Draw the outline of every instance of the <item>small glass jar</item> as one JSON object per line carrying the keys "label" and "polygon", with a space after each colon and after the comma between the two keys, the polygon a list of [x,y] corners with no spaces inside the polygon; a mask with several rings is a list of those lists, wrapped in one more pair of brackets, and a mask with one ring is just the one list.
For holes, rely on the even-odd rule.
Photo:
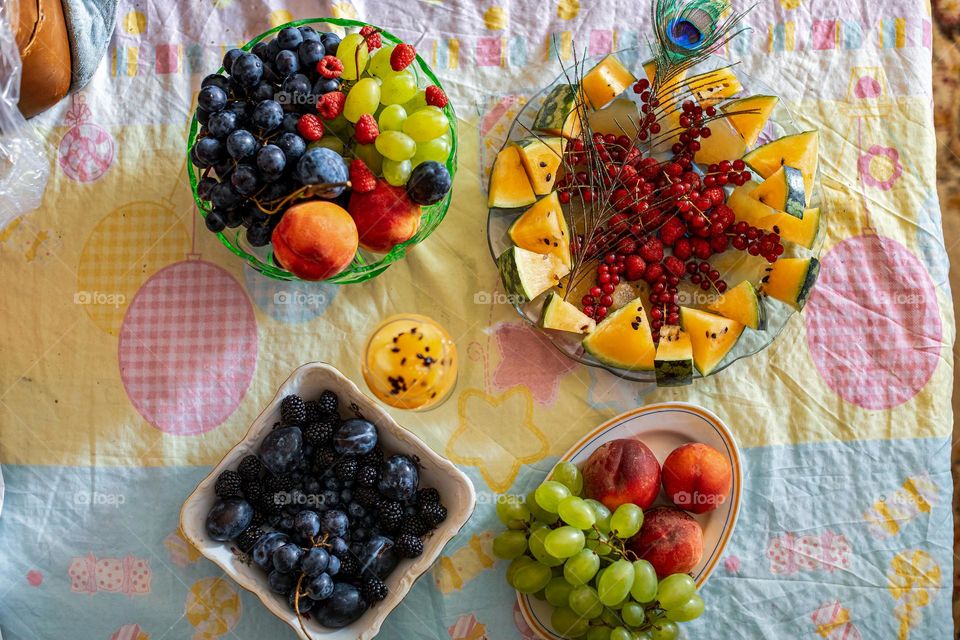
{"label": "small glass jar", "polygon": [[386,319],[378,325],[367,340],[361,364],[362,372],[369,389],[378,399],[395,408],[414,410],[424,410],[435,407],[446,399],[455,386],[458,372],[456,345],[446,330],[430,317],[416,314],[397,314]]}

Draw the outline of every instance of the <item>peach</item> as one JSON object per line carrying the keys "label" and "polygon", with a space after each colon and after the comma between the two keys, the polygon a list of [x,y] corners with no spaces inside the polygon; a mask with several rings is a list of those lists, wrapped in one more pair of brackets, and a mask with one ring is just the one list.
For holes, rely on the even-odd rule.
{"label": "peach", "polygon": [[667,497],[677,506],[693,513],[702,514],[718,508],[728,497],[731,487],[732,469],[727,457],[717,450],[705,444],[699,443],[689,443],[679,447],[670,453],[662,466],[662,484]]}
{"label": "peach", "polygon": [[651,450],[641,441],[634,439],[617,439],[604,444],[592,453],[583,468],[584,486],[587,495],[601,502],[608,508],[612,510],[625,503],[633,503],[645,509],[652,505],[660,490],[660,465]]}
{"label": "peach", "polygon": [[703,533],[700,525],[691,515],[674,507],[658,506],[645,512],[643,525],[639,533],[628,541],[627,545],[630,550],[653,565],[660,578],[676,573],[688,573],[694,569],[700,561],[703,553]]}
{"label": "peach", "polygon": [[419,227],[421,215],[421,207],[409,199],[405,187],[393,187],[383,180],[378,180],[376,188],[372,192],[363,193],[355,191],[351,194],[348,209],[358,228],[360,246],[371,251],[383,253],[390,251],[396,245],[407,240],[415,234]]}
{"label": "peach", "polygon": [[281,265],[295,275],[305,280],[322,280],[333,276],[344,270],[355,256],[358,246],[358,234],[356,226],[350,215],[341,207],[332,202],[320,200],[312,200],[289,207],[272,233],[272,241],[275,257]]}

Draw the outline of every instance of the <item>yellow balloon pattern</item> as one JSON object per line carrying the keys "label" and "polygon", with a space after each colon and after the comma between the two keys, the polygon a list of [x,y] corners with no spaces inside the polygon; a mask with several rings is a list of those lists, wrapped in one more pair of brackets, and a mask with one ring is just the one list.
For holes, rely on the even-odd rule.
{"label": "yellow balloon pattern", "polygon": [[185,615],[188,621],[195,629],[192,640],[214,640],[230,632],[236,625],[240,617],[241,607],[239,595],[227,580],[220,578],[206,578],[198,581],[191,586],[186,600]]}
{"label": "yellow balloon pattern", "polygon": [[887,575],[889,592],[897,603],[894,613],[899,621],[898,640],[908,640],[911,628],[920,621],[920,609],[929,605],[931,601],[931,590],[940,590],[942,577],[940,567],[928,553],[920,549],[911,551],[903,551],[893,556]]}

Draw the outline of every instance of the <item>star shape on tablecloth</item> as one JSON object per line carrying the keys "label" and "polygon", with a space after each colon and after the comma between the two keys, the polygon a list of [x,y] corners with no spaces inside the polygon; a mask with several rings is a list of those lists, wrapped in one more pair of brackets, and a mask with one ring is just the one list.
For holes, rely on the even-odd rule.
{"label": "star shape on tablecloth", "polygon": [[493,374],[492,381],[493,388],[498,391],[522,385],[529,389],[537,403],[543,405],[552,405],[557,399],[561,378],[572,371],[577,367],[577,363],[560,353],[543,333],[524,323],[506,322],[496,325],[494,332],[501,359]]}
{"label": "star shape on tablecloth", "polygon": [[533,420],[533,399],[528,388],[517,386],[499,396],[490,395],[479,389],[469,388],[460,394],[458,409],[459,424],[446,446],[446,456],[456,463],[477,467],[487,484],[498,493],[506,492],[513,483],[522,465],[534,463],[546,456],[549,450],[549,441]]}

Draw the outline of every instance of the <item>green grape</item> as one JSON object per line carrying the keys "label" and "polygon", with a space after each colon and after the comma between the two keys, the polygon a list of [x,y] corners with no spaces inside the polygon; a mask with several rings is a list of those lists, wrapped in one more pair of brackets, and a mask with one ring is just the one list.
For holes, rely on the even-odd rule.
{"label": "green grape", "polygon": [[641,527],[643,522],[643,513],[641,508],[634,504],[630,503],[626,503],[619,506],[613,513],[610,519],[610,530],[615,533],[618,538],[625,539],[629,538],[637,534]]}
{"label": "green grape", "polygon": [[386,131],[377,136],[375,143],[377,150],[385,157],[398,162],[412,158],[416,151],[416,144],[408,135],[395,131]]}
{"label": "green grape", "polygon": [[499,558],[506,560],[511,560],[518,557],[526,552],[527,548],[527,535],[525,531],[513,530],[508,530],[499,534],[493,539],[492,548],[494,554]]}
{"label": "green grape", "polygon": [[516,590],[526,594],[532,594],[545,588],[553,576],[549,567],[538,562],[531,562],[533,563],[523,565],[514,571],[512,585]]}
{"label": "green grape", "polygon": [[656,598],[659,602],[661,608],[668,610],[681,606],[689,600],[696,592],[696,585],[693,579],[689,575],[677,573],[668,576],[659,582]]}
{"label": "green grape", "polygon": [[354,127],[353,124],[346,119],[343,113],[342,113],[332,120],[324,120],[325,127],[329,133],[341,134],[345,137],[352,135]]}
{"label": "green grape", "polygon": [[536,489],[535,494],[537,503],[545,510],[551,513],[557,513],[558,509],[559,503],[571,495],[569,490],[566,486],[550,480],[544,482]]}
{"label": "green grape", "polygon": [[[403,131],[418,142],[424,142],[435,139],[443,135],[449,130],[450,124],[445,114],[438,108],[434,106],[427,106],[408,116],[407,120],[403,124]],[[572,487],[568,486],[574,494],[580,492],[574,492]]]}
{"label": "green grape", "polygon": [[612,629],[608,626],[591,626],[586,636],[586,640],[610,640]]}
{"label": "green grape", "polygon": [[308,149],[320,147],[329,149],[342,156],[345,148],[343,141],[335,136],[325,136],[319,140],[314,141],[308,144]]}
{"label": "green grape", "polygon": [[652,564],[645,560],[637,560],[632,563],[634,570],[634,582],[631,588],[631,596],[637,602],[644,603],[652,602],[656,597],[658,585],[656,572]]}
{"label": "green grape", "polygon": [[365,114],[373,114],[379,105],[381,97],[381,88],[374,78],[365,77],[359,80],[347,95],[343,110],[343,114],[349,122],[355,123]]}
{"label": "green grape", "polygon": [[587,499],[585,500],[594,512],[595,516],[595,525],[600,532],[606,534],[610,532],[610,525],[611,511],[604,505],[600,502],[593,499]]}
{"label": "green grape", "polygon": [[510,529],[524,529],[531,519],[531,513],[521,496],[511,495],[502,495],[497,497],[495,509],[498,517],[502,523]]}
{"label": "green grape", "polygon": [[569,595],[575,586],[568,582],[565,578],[557,576],[551,579],[545,589],[546,601],[554,607],[562,607],[567,606],[569,599]]}
{"label": "green grape", "polygon": [[576,613],[588,619],[593,619],[599,617],[603,611],[603,606],[595,589],[589,586],[584,585],[576,587],[572,590],[569,596],[569,607]]}
{"label": "green grape", "polygon": [[572,556],[564,562],[563,574],[566,580],[570,583],[577,586],[588,584],[592,581],[599,569],[600,565],[600,557],[594,552],[588,549],[584,549]]}
{"label": "green grape", "polygon": [[610,636],[611,640],[633,640],[633,635],[629,629],[619,626],[614,628]]}
{"label": "green grape", "polygon": [[544,524],[551,525],[557,522],[558,517],[555,513],[551,513],[542,508],[537,501],[535,491],[530,491],[526,496],[525,504],[527,505],[535,519],[539,522]]}
{"label": "green grape", "polygon": [[592,532],[587,535],[586,543],[585,544],[586,548],[596,553],[600,556],[606,556],[613,552],[613,548],[608,543],[600,539],[598,534],[596,532]]}
{"label": "green grape", "polygon": [[421,90],[410,100],[403,105],[408,114],[411,114],[422,108],[427,106],[425,91]]}
{"label": "green grape", "polygon": [[653,621],[654,626],[650,630],[650,634],[651,640],[675,640],[680,632],[677,626],[674,622],[661,618],[659,618]]}
{"label": "green grape", "polygon": [[639,627],[645,622],[646,618],[645,610],[643,606],[634,602],[627,602],[622,608],[620,614],[624,621],[626,623],[632,627]]}
{"label": "green grape", "polygon": [[649,633],[644,631],[645,632],[635,632],[633,640],[653,640]]}
{"label": "green grape", "polygon": [[383,78],[391,74],[395,73],[390,64],[390,57],[396,45],[385,45],[377,51],[371,58],[369,63],[368,70],[370,74],[379,78]]}
{"label": "green grape", "polygon": [[621,559],[614,562],[606,568],[597,581],[599,596],[604,605],[611,606],[618,604],[628,596],[634,580],[634,570],[632,565],[629,561]]}
{"label": "green grape", "polygon": [[558,634],[567,638],[577,638],[585,634],[589,629],[589,621],[580,616],[568,607],[562,607],[554,610],[551,617],[551,626]]}
{"label": "green grape", "polygon": [[451,148],[448,140],[442,137],[430,141],[418,143],[417,148],[417,152],[411,160],[412,163],[415,167],[424,162],[431,161],[438,162],[442,164],[446,162],[449,157]]}
{"label": "green grape", "polygon": [[568,558],[576,554],[584,548],[585,538],[582,531],[570,526],[562,526],[549,532],[544,539],[544,546],[547,552],[552,556],[558,558]]}
{"label": "green grape", "polygon": [[405,70],[387,76],[383,78],[382,90],[382,101],[385,105],[402,104],[406,103],[414,98],[419,90],[416,77],[410,70]]}
{"label": "green grape", "polygon": [[380,131],[398,131],[402,130],[404,122],[407,118],[407,114],[401,105],[395,105],[386,106],[382,111],[378,119],[378,127]]}
{"label": "green grape", "polygon": [[550,475],[550,479],[561,483],[568,487],[573,495],[581,495],[583,487],[583,478],[582,474],[577,466],[570,462],[561,462],[554,467]]}
{"label": "green grape", "polygon": [[398,187],[406,185],[412,172],[413,167],[410,160],[405,160],[398,162],[389,159],[384,159],[382,168],[384,177],[389,184],[393,186]]}
{"label": "green grape", "polygon": [[575,496],[571,496],[562,500],[558,506],[558,513],[563,521],[570,525],[583,530],[590,530],[595,521],[595,513],[583,499]]}
{"label": "green grape", "polygon": [[687,602],[678,607],[667,609],[666,616],[669,620],[677,622],[685,622],[693,620],[699,617],[703,613],[705,606],[703,599],[698,594],[694,594]]}
{"label": "green grape", "polygon": [[374,144],[355,144],[353,150],[354,155],[362,160],[373,173],[378,175],[382,174],[382,169],[383,157],[376,148]]}
{"label": "green grape", "polygon": [[506,573],[506,581],[512,586],[514,574],[521,568],[531,563],[535,562],[533,559],[526,555],[522,555],[513,560],[508,566]]}
{"label": "green grape", "polygon": [[621,625],[622,623],[618,616],[614,611],[609,608],[606,608],[601,616],[601,621],[605,624],[612,628]]}
{"label": "green grape", "polygon": [[337,49],[337,56],[343,64],[344,68],[341,77],[345,80],[356,80],[363,72],[366,68],[369,57],[369,51],[366,43],[364,37],[358,34],[351,34],[344,37]]}
{"label": "green grape", "polygon": [[529,548],[534,557],[540,562],[550,567],[563,565],[564,560],[558,557],[552,555],[545,549],[545,540],[547,536],[552,530],[545,525],[535,526],[531,530],[528,541]]}

